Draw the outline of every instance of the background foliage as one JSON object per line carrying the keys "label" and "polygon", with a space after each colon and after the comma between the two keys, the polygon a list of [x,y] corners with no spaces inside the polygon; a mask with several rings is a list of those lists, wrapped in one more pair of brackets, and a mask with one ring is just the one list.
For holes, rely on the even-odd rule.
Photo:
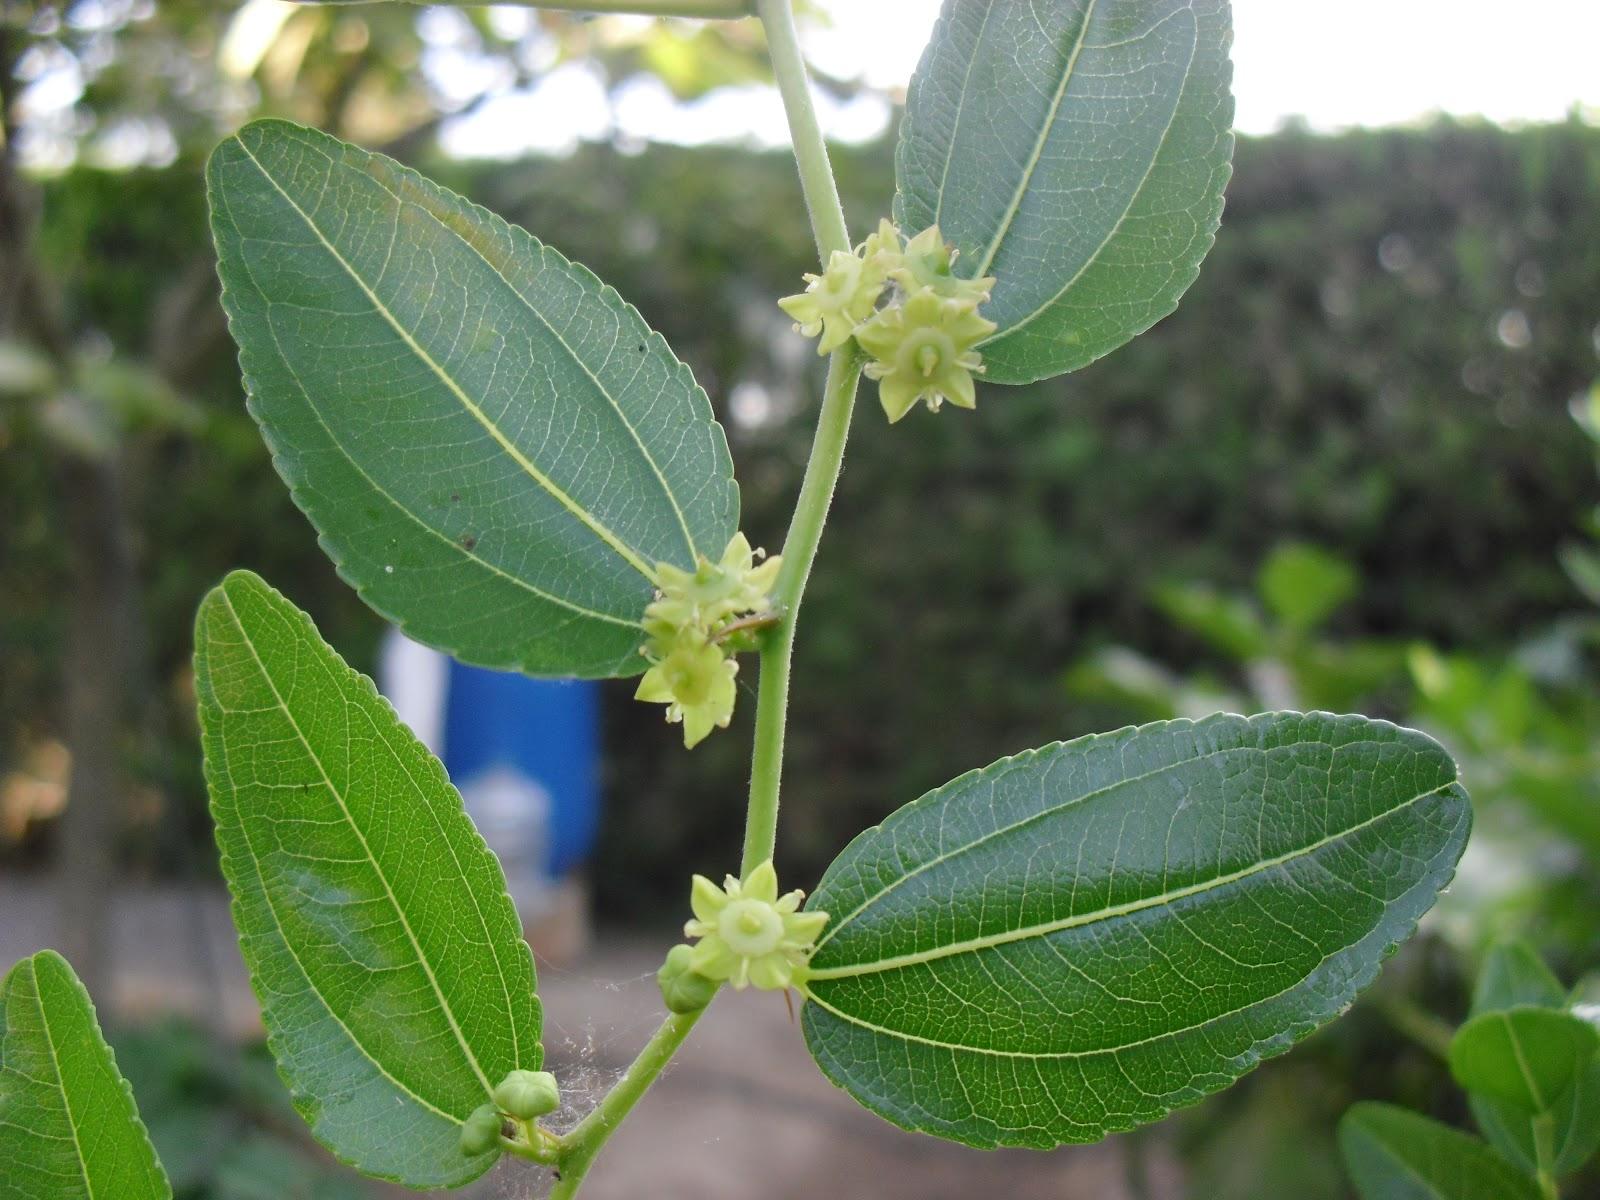
{"label": "background foliage", "polygon": [[[1340,638],[1415,640],[1492,659],[1585,603],[1556,560],[1594,490],[1593,458],[1566,407],[1595,371],[1594,289],[1600,277],[1600,132],[1576,123],[1515,133],[1461,125],[1322,138],[1293,133],[1241,145],[1223,236],[1189,301],[1136,348],[1052,384],[988,391],[976,420],[920,420],[900,437],[863,418],[824,551],[797,678],[783,869],[809,879],[837,848],[835,830],[863,826],[926,787],[1018,745],[1072,735],[1141,714],[1122,697],[1065,682],[1071,666],[1115,644],[1183,670],[1218,664],[1206,639],[1160,616],[1160,586],[1183,580],[1241,592],[1279,541],[1314,541],[1353,566],[1360,582],[1327,625]],[[796,482],[819,375],[769,300],[808,264],[804,227],[766,219],[800,204],[791,166],[782,156],[656,147],[631,158],[588,149],[571,161],[482,166],[432,162],[427,169],[614,280],[698,373],[731,431],[751,536],[776,546]],[[158,821],[137,823],[130,843],[148,868],[168,871],[204,833],[186,679],[194,598],[231,562],[290,581],[341,650],[368,664],[377,625],[334,579],[276,480],[243,412],[219,314],[186,325],[193,427],[146,436],[130,477],[155,698],[173,711],[141,765],[169,788]],[[161,283],[207,269],[198,163],[184,160],[162,171],[72,171],[48,184],[40,246],[67,286],[71,318],[120,354],[144,358],[162,338]],[[617,688],[608,694],[609,814],[596,880],[605,911],[649,911],[677,887],[677,863],[732,860],[748,739],[735,732],[683,757],[666,728]],[[26,411],[10,411],[3,489],[8,528],[0,572],[8,662],[0,695],[0,732],[11,755],[53,727],[61,638],[59,535],[29,440],[45,436]],[[841,154],[841,184],[857,229],[879,212],[892,189],[885,148]],[[1414,704],[1414,686],[1387,679],[1351,698],[1398,718]]]}

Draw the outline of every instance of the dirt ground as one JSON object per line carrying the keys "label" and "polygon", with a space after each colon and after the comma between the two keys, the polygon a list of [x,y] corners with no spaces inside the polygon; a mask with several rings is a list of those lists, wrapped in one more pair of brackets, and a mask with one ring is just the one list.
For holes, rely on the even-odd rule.
{"label": "dirt ground", "polygon": [[[1044,1154],[1025,1151],[981,1152],[903,1132],[865,1111],[827,1081],[810,1060],[782,999],[770,993],[727,993],[718,998],[666,1075],[658,1082],[594,1167],[583,1193],[590,1200],[818,1200],[965,1200],[995,1195],[1010,1200],[1135,1200],[1125,1184],[1127,1146],[1119,1141]],[[139,888],[118,895],[114,907],[115,983],[104,1009],[126,1022],[178,1011],[236,1039],[261,1036],[257,1013],[221,891]],[[592,1103],[650,1034],[662,1013],[652,974],[663,948],[626,933],[603,931],[584,953],[567,965],[538,964],[547,1053],[575,1116]],[[17,959],[51,943],[52,905],[37,881],[0,878],[0,973]],[[530,1200],[546,1191],[547,1181],[529,1164],[507,1161],[467,1193],[477,1200]],[[1157,1141],[1146,1146],[1146,1200],[1180,1200],[1176,1169]]]}

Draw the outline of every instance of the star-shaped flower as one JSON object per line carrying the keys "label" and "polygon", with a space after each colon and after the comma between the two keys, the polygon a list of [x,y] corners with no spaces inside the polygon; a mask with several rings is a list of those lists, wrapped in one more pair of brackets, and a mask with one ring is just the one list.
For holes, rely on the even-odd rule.
{"label": "star-shaped flower", "polygon": [[692,948],[689,966],[694,972],[712,980],[729,980],[737,990],[752,984],[760,989],[782,989],[804,979],[804,968],[816,940],[828,921],[828,913],[798,912],[804,894],[797,889],[779,898],[776,872],[770,860],[755,868],[744,882],[730,875],[721,889],[706,876],[694,875],[690,901],[696,917],[685,925],[685,935],[699,940]]}
{"label": "star-shaped flower", "polygon": [[[678,633],[666,646],[641,679],[634,699],[667,705],[666,719],[670,723],[682,723],[685,747],[693,748],[715,728],[727,728],[735,705],[737,663],[721,645],[709,641],[699,630],[689,629]],[[646,651],[647,655],[663,649],[653,641]]]}
{"label": "star-shaped flower", "polygon": [[860,323],[872,315],[876,303],[885,286],[886,276],[884,265],[875,258],[838,250],[832,253],[822,275],[806,274],[807,288],[805,292],[780,299],[778,304],[796,323],[796,329],[807,337],[821,336],[817,348],[819,354],[825,355],[845,344]]}
{"label": "star-shaped flower", "polygon": [[982,373],[982,358],[973,347],[997,327],[978,315],[971,304],[944,299],[931,289],[922,289],[909,296],[904,303],[882,310],[855,333],[859,345],[874,358],[865,366],[866,375],[879,381],[881,403],[891,423],[899,420],[922,398],[930,409],[936,411],[944,400],[965,408],[975,408],[974,373]]}
{"label": "star-shaped flower", "polygon": [[888,274],[908,297],[923,289],[931,290],[943,299],[957,301],[974,309],[989,299],[995,280],[992,276],[970,279],[961,278],[953,274],[954,252],[944,241],[938,226],[934,224],[906,243],[899,256],[899,261],[890,266]]}

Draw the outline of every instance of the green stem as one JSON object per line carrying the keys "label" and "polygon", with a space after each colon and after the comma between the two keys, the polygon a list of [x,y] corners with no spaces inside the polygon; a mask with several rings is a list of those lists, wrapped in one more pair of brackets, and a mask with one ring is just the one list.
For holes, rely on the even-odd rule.
{"label": "green stem", "polygon": [[1448,1053],[1454,1030],[1449,1025],[1403,996],[1396,995],[1379,1001],[1379,1009],[1396,1029],[1442,1061],[1448,1061]]}
{"label": "green stem", "polygon": [[813,105],[807,73],[794,22],[791,0],[755,0],[755,7],[765,29],[774,73],[786,112],[805,200],[823,266],[833,251],[849,251],[850,239],[825,144]]}
{"label": "green stem", "polygon": [[[802,486],[783,549],[784,561],[772,597],[782,619],[767,635],[761,650],[754,751],[741,873],[746,875],[773,854],[781,780],[791,659],[800,602],[813,563],[841,467],[861,366],[853,349],[847,346],[831,356],[821,412]],[[767,35],[773,70],[786,110],[800,179],[820,258],[824,265],[833,250],[850,251],[850,240],[822,132],[814,110],[806,69],[794,24],[791,0],[754,0]]]}
{"label": "green stem", "polygon": [[550,1200],[568,1200],[575,1196],[596,1155],[666,1066],[705,1010],[669,1015],[618,1082],[589,1115],[565,1136],[558,1164],[559,1180],[550,1194]]}
{"label": "green stem", "polygon": [[828,510],[841,467],[862,364],[848,348],[832,355],[813,447],[783,551],[783,562],[774,590],[774,605],[782,615],[779,624],[768,634],[761,651],[752,773],[741,872],[746,874],[773,855],[779,801],[791,660],[800,601],[819,545]]}
{"label": "green stem", "polygon": [[[772,594],[779,620],[766,633],[762,649],[751,788],[742,869],[744,875],[772,855],[777,816],[790,665],[797,615],[842,463],[862,363],[852,347],[832,354],[816,434],[783,552],[784,560]],[[850,250],[849,237],[822,134],[812,104],[805,66],[796,34],[790,0],[754,0],[766,30],[774,71],[787,112],[800,178],[820,256],[825,263],[832,250]],[[557,1183],[549,1200],[572,1200],[600,1149],[666,1066],[703,1011],[669,1016],[616,1084],[589,1115],[562,1140]],[[669,4],[710,4],[710,0],[648,0],[663,13]],[[639,0],[624,0],[641,11]]]}

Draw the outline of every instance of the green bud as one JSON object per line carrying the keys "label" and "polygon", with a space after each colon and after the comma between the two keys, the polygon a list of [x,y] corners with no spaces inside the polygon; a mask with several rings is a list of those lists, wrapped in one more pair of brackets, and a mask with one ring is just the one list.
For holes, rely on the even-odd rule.
{"label": "green bud", "polygon": [[497,1149],[502,1130],[503,1120],[501,1114],[493,1104],[486,1104],[474,1110],[461,1127],[460,1147],[463,1154],[469,1157],[475,1157]]}
{"label": "green bud", "polygon": [[556,1076],[547,1071],[514,1070],[494,1089],[493,1098],[500,1111],[520,1120],[532,1120],[555,1111],[561,1104]]}
{"label": "green bud", "polygon": [[669,1012],[685,1014],[700,1010],[708,1004],[717,989],[717,983],[693,971],[690,965],[692,947],[681,943],[670,950],[657,976],[663,1000]]}

